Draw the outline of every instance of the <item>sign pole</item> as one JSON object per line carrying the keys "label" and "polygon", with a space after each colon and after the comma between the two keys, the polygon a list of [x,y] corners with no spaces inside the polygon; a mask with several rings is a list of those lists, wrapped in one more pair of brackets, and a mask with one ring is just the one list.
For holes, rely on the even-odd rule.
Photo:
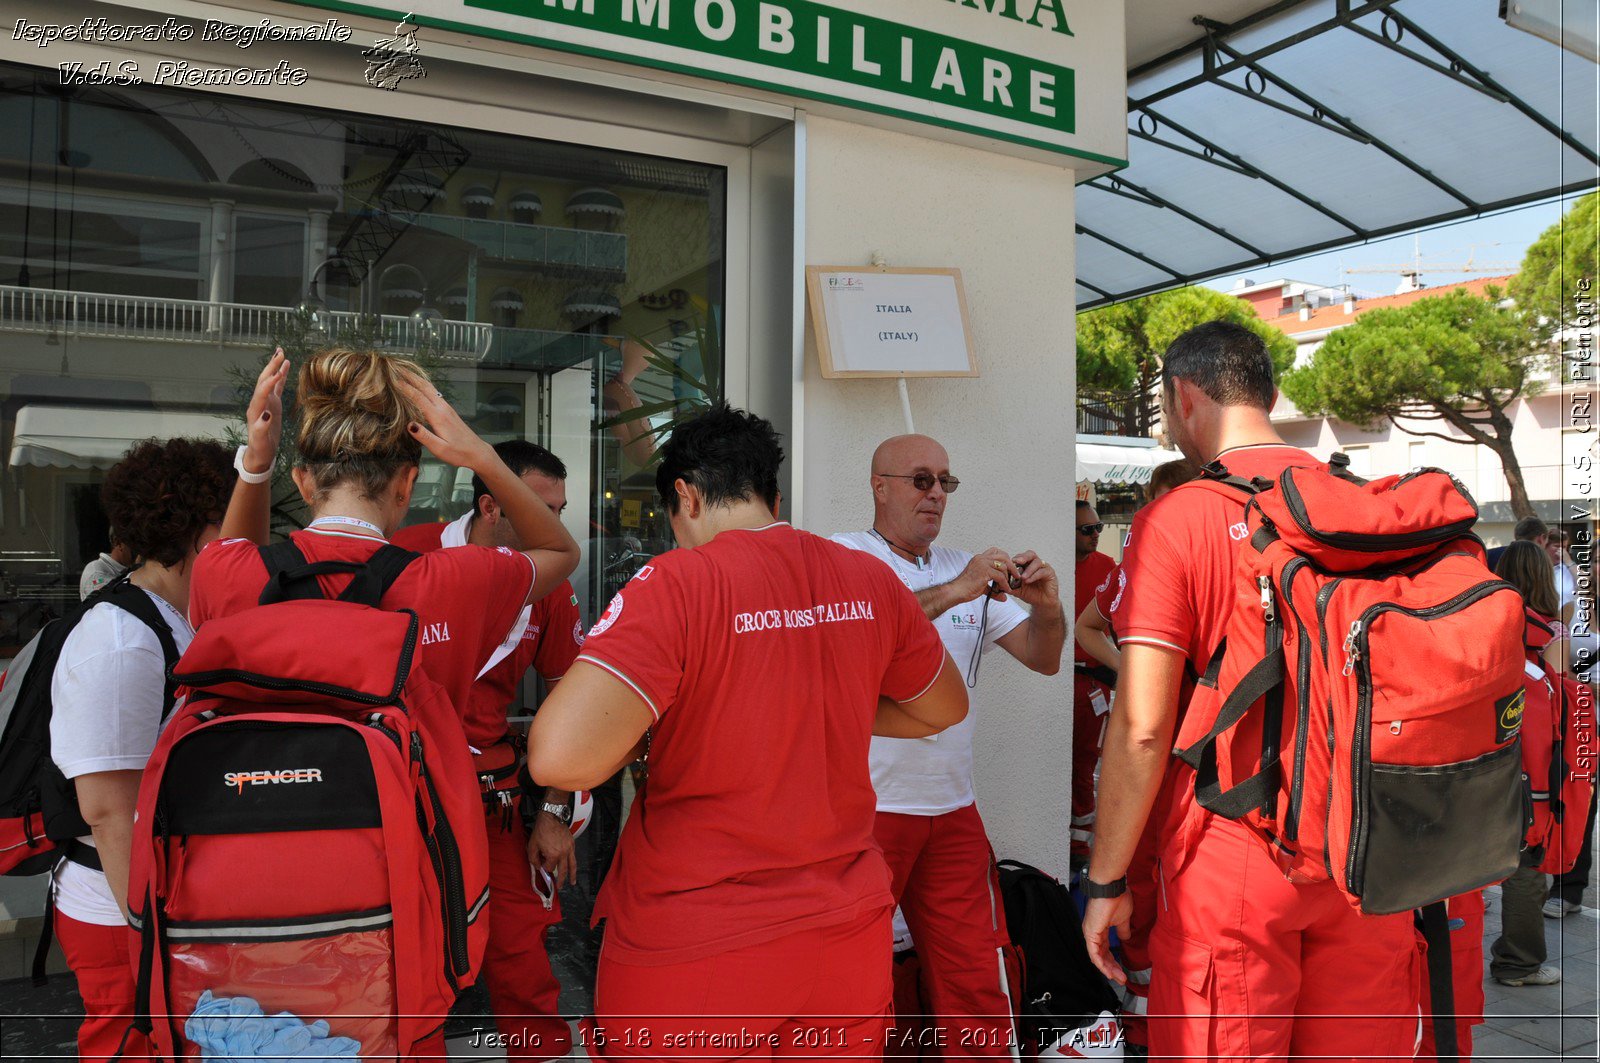
{"label": "sign pole", "polygon": [[909,396],[907,378],[903,375],[896,380],[907,434],[915,434],[915,430]]}

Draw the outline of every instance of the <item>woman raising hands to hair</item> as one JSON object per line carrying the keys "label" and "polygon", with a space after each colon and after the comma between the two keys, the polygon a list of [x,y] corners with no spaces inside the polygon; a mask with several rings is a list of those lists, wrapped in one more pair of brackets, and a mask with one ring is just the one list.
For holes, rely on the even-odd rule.
{"label": "woman raising hands to hair", "polygon": [[[527,548],[522,552],[473,546],[427,554],[412,562],[383,597],[384,608],[414,608],[424,625],[423,659],[430,676],[443,685],[456,705],[465,705],[468,688],[497,646],[517,628],[522,606],[553,590],[577,567],[578,545],[539,497],[467,426],[414,364],[380,352],[335,348],[318,354],[299,369],[297,395],[301,413],[293,480],[314,517],[309,527],[290,536],[307,561],[366,561],[383,545],[407,514],[424,447],[442,461],[471,469],[489,486]],[[242,486],[231,500],[224,528],[242,537],[220,541],[200,554],[191,591],[190,612],[196,625],[255,606],[268,577],[255,543],[265,538],[269,492],[266,483]],[[259,384],[249,417],[250,442],[240,460],[247,475],[260,473],[274,460],[282,416],[271,417],[271,401]],[[335,597],[351,578],[347,573],[318,576],[324,595]]]}

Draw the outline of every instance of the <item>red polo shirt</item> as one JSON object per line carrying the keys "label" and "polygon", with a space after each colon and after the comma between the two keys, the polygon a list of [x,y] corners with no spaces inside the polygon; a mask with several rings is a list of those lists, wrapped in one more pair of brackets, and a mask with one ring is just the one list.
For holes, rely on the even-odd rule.
{"label": "red polo shirt", "polygon": [[617,961],[649,965],[683,962],[817,927],[849,922],[892,904],[888,868],[873,838],[875,798],[868,767],[870,736],[880,696],[908,702],[931,687],[947,659],[943,645],[912,594],[879,559],[779,523],[759,530],[726,531],[704,546],[668,552],[647,565],[618,593],[589,636],[580,658],[605,669],[629,685],[655,714],[646,785],[628,820],[595,914],[609,918],[605,948]]}
{"label": "red polo shirt", "polygon": [[[406,568],[382,600],[383,608],[416,610],[421,623],[421,658],[430,678],[443,685],[457,711],[470,703],[470,694],[478,673],[518,620],[534,576],[531,560],[522,553],[471,546],[424,555]],[[255,544],[243,539],[218,540],[205,547],[197,558],[190,591],[190,620],[197,629],[208,620],[256,607],[268,577]],[[375,537],[320,530],[295,531],[290,537],[309,561],[366,561],[383,542]],[[342,573],[317,577],[326,597],[335,597],[352,578]],[[330,647],[329,652],[352,653],[352,647]]]}
{"label": "red polo shirt", "polygon": [[[1075,564],[1075,592],[1073,608],[1080,612],[1093,597],[1096,589],[1116,566],[1116,562],[1107,554],[1097,551]],[[1075,662],[1098,663],[1074,640]]]}
{"label": "red polo shirt", "polygon": [[[1121,565],[1127,583],[1109,615],[1122,645],[1140,642],[1176,649],[1185,655],[1197,675],[1203,673],[1213,651],[1222,639],[1235,599],[1235,566],[1245,535],[1243,503],[1192,482],[1178,487],[1139,512],[1134,521]],[[1232,474],[1247,480],[1258,476],[1274,480],[1285,467],[1319,464],[1308,452],[1285,445],[1263,445],[1230,449],[1218,457]]]}
{"label": "red polo shirt", "polygon": [[[584,637],[575,592],[566,580],[552,592],[528,606],[527,621],[522,625],[515,648],[477,677],[465,706],[458,706],[462,714],[464,732],[470,744],[482,750],[505,735],[507,728],[507,706],[513,702],[523,676],[533,666],[548,682],[562,678],[577,656]],[[399,529],[390,539],[395,545],[424,554],[442,549],[443,523],[426,523]]]}

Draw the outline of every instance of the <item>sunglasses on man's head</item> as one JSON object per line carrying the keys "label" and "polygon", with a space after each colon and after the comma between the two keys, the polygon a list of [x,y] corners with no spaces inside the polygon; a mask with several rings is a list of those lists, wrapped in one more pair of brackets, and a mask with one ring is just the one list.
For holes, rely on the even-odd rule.
{"label": "sunglasses on man's head", "polygon": [[1099,523],[1085,524],[1076,526],[1078,534],[1097,535],[1101,533],[1104,527],[1104,522]]}
{"label": "sunglasses on man's head", "polygon": [[919,472],[915,474],[894,474],[880,473],[876,475],[894,478],[909,479],[916,490],[925,492],[931,489],[935,482],[939,483],[947,494],[955,493],[960,483],[959,479],[948,474],[937,476],[927,472]]}

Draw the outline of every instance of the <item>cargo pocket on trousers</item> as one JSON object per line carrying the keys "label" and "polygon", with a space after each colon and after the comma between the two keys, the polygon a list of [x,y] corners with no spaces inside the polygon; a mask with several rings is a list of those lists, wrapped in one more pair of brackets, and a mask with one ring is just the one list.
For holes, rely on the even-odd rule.
{"label": "cargo pocket on trousers", "polygon": [[1163,927],[1159,920],[1151,936],[1150,951],[1153,970],[1169,970],[1178,982],[1191,993],[1202,998],[1208,997],[1212,978],[1213,958],[1211,946],[1193,939],[1169,927]]}

